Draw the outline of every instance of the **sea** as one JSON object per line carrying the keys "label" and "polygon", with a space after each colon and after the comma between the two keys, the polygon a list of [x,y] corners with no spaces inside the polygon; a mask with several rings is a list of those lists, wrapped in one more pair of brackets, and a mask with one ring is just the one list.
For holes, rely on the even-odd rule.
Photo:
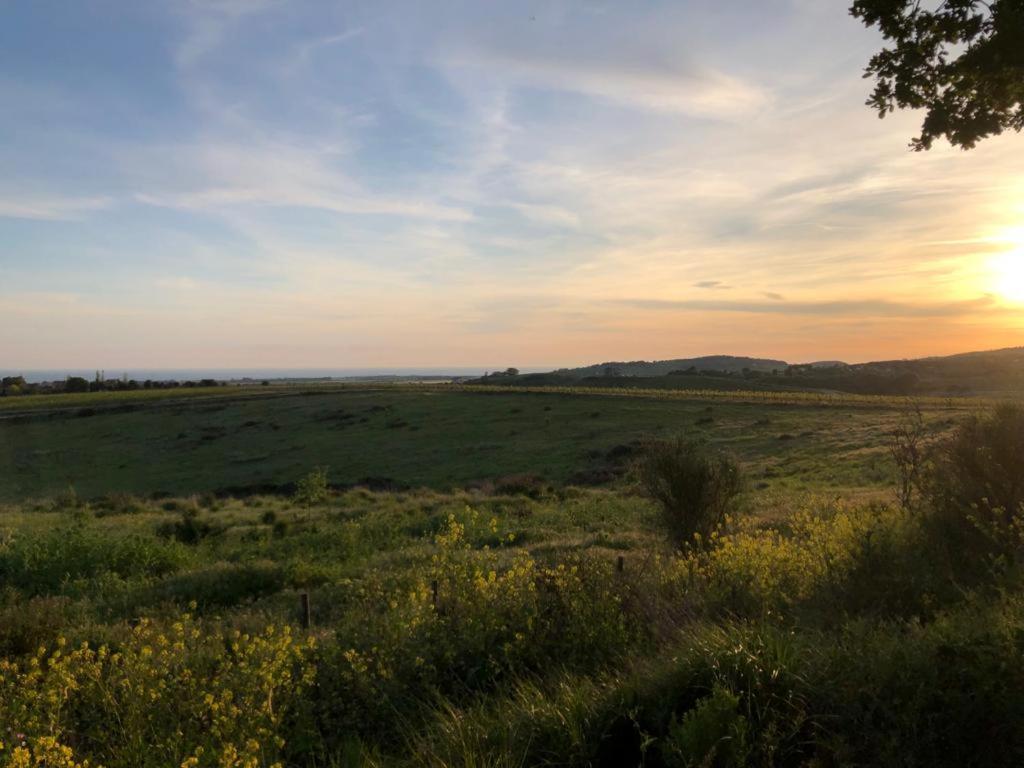
{"label": "sea", "polygon": [[[133,379],[140,382],[148,379],[156,381],[196,381],[207,378],[221,381],[268,380],[272,381],[321,380],[346,380],[372,378],[414,378],[419,377],[442,378],[478,377],[491,370],[504,370],[496,368],[480,367],[325,368],[178,368],[158,369],[136,368],[109,368],[100,371],[106,379]],[[98,369],[52,369],[28,370],[0,368],[0,376],[24,376],[26,381],[34,383],[65,380],[68,376],[79,376],[93,381]],[[522,372],[541,372],[549,368],[520,368]]]}

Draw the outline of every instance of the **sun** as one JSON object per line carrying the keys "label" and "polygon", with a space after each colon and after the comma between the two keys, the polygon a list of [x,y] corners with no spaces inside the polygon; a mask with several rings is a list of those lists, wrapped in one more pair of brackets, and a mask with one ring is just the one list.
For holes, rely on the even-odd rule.
{"label": "sun", "polygon": [[998,240],[1009,246],[1009,249],[990,257],[987,264],[991,289],[995,293],[1010,301],[1024,303],[1024,228],[1006,231]]}
{"label": "sun", "polygon": [[1011,301],[1024,303],[1024,246],[992,257],[989,263],[993,291],[999,295]]}

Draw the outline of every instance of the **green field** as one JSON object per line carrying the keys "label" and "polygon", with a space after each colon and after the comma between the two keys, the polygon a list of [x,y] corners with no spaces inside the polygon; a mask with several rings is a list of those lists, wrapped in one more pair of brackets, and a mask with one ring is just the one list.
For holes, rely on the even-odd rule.
{"label": "green field", "polygon": [[[682,433],[701,437],[734,453],[766,488],[865,491],[887,482],[891,473],[886,454],[887,434],[900,417],[900,403],[877,398],[829,403],[814,399],[773,402],[722,396],[714,400],[671,397],[503,391],[453,391],[442,388],[396,387],[391,388],[313,389],[294,392],[226,391],[141,399],[132,395],[100,399],[85,408],[86,395],[74,402],[32,403],[36,410],[10,411],[0,417],[0,501],[48,496],[72,488],[85,498],[118,492],[142,495],[283,490],[315,466],[328,467],[332,484],[452,489],[516,474],[534,474],[555,484],[602,482],[627,459],[631,444],[646,437]],[[933,403],[927,418],[940,430],[965,408],[959,401]]]}
{"label": "green field", "polygon": [[[891,434],[908,420],[905,401],[731,393],[701,394],[424,387],[327,386],[53,399],[27,396],[0,415],[0,762],[7,768],[166,768],[617,766],[1017,766],[1024,757],[1024,601],[1021,596],[1024,530],[1020,517],[996,512],[980,528],[981,499],[941,519],[924,488],[905,509],[895,504]],[[682,434],[730,453],[744,470],[741,492],[712,536],[678,546],[667,537],[660,506],[645,494],[631,465],[643,459],[643,440]],[[1006,429],[980,451],[967,445],[985,493],[1005,493],[1024,446],[1024,416],[1008,415]],[[984,402],[945,400],[924,402],[924,438],[939,446]]]}

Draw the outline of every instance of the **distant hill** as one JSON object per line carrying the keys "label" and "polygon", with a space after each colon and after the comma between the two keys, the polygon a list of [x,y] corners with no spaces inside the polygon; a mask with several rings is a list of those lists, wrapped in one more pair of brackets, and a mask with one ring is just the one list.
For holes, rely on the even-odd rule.
{"label": "distant hill", "polygon": [[908,360],[895,360],[864,363],[850,367],[856,372],[882,377],[916,377],[918,388],[925,390],[939,390],[951,393],[1009,395],[1024,394],[1024,346],[994,350],[973,352],[941,357],[932,357]]}
{"label": "distant hill", "polygon": [[741,373],[745,371],[754,371],[771,374],[773,370],[781,372],[789,366],[786,361],[736,356],[717,355],[713,356],[654,361],[607,362],[584,367],[568,369],[560,369],[553,372],[557,376],[577,379],[599,377],[658,377],[689,370],[698,371],[713,371],[725,373]]}
{"label": "distant hill", "polygon": [[997,397],[1024,397],[1024,346],[995,350],[964,353],[949,356],[849,364],[837,360],[797,364],[771,359],[720,355],[657,361],[606,362],[584,367],[559,369],[548,373],[516,374],[503,373],[480,379],[479,383],[498,385],[678,388],[683,389],[743,389],[841,392],[894,395],[983,395]]}

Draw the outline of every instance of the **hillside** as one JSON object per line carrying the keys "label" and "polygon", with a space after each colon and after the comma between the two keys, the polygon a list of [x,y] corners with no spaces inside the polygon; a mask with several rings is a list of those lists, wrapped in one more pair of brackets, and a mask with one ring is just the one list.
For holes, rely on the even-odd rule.
{"label": "hillside", "polygon": [[780,360],[720,355],[657,361],[608,362],[576,368],[565,368],[546,373],[513,375],[496,373],[479,381],[486,384],[537,386],[638,386],[646,388],[845,392],[859,394],[915,396],[975,395],[1014,397],[1024,391],[1024,347],[1001,349],[918,359],[877,361],[855,364],[832,361],[792,364]]}
{"label": "hillside", "polygon": [[606,362],[584,367],[557,370],[552,373],[562,377],[575,378],[610,377],[614,376],[633,377],[646,377],[665,376],[677,371],[693,370],[698,371],[714,371],[730,373],[741,373],[745,370],[770,373],[774,370],[782,371],[789,365],[785,361],[737,356],[721,355],[707,356],[657,361]]}

